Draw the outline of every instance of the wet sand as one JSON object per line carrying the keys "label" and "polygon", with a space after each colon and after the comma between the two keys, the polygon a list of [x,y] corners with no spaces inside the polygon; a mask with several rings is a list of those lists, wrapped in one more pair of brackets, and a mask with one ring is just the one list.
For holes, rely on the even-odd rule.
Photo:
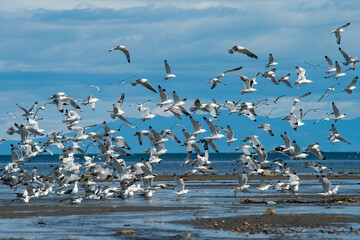
{"label": "wet sand", "polygon": [[[277,235],[289,231],[294,232],[294,228],[298,228],[298,232],[301,232],[301,228],[321,228],[325,231],[331,234],[334,233],[339,233],[339,230],[333,230],[340,227],[345,227],[350,223],[360,223],[360,219],[349,215],[343,215],[311,214],[309,215],[255,215],[226,218],[206,218],[187,221],[178,221],[173,223],[184,224],[190,224],[199,228],[212,229],[223,231],[231,231],[241,233],[246,233],[253,234],[258,233],[273,234]],[[359,229],[348,227],[347,230],[340,230],[343,232],[350,232],[359,233]]]}
{"label": "wet sand", "polygon": [[[154,201],[147,202],[141,198],[129,199],[126,203],[119,199],[113,199],[114,202],[101,200],[88,202],[84,200],[82,204],[74,205],[64,202],[60,202],[62,198],[55,196],[46,204],[41,205],[36,200],[25,203],[18,201],[4,201],[4,205],[0,207],[0,218],[4,221],[13,221],[37,219],[34,224],[39,226],[51,224],[40,217],[55,217],[52,219],[62,219],[74,215],[86,222],[99,217],[109,220],[114,216],[134,216],[137,220],[131,224],[126,223],[119,227],[110,229],[112,236],[118,236],[124,230],[135,230],[135,235],[131,235],[131,239],[141,239],[148,234],[157,239],[166,239],[170,236],[175,239],[184,239],[188,233],[192,231],[192,239],[212,239],[207,237],[203,237],[204,231],[211,236],[211,231],[217,232],[223,236],[227,234],[235,234],[235,238],[256,236],[267,237],[287,236],[310,237],[315,233],[317,238],[334,234],[348,234],[354,238],[359,232],[360,218],[356,212],[360,205],[360,195],[353,191],[349,191],[345,194],[334,197],[321,197],[314,191],[310,192],[304,191],[296,195],[272,191],[265,195],[255,193],[247,194],[240,194],[235,197],[230,192],[231,188],[237,184],[236,176],[232,175],[205,174],[201,175],[183,176],[192,195],[178,197],[173,195],[174,183],[174,176],[156,176],[155,181],[161,181],[168,184],[168,188],[154,195]],[[360,175],[336,175],[328,176],[329,179],[340,180],[341,184],[347,184],[348,188],[355,189],[359,183]],[[300,180],[310,180],[303,182],[304,188],[310,189],[313,183],[319,184],[315,175],[300,176]],[[267,216],[260,214],[268,208],[272,208],[283,212],[273,216]],[[310,211],[305,214],[300,211],[296,212],[292,209],[306,209],[309,207],[317,210],[316,214]],[[286,177],[268,176],[264,179],[272,181],[289,179]],[[151,232],[151,228],[143,228],[149,224],[155,224],[158,232]],[[339,212],[330,212],[322,209],[344,209]],[[174,228],[159,227],[159,224],[174,225]],[[258,176],[249,176],[249,180],[257,182]],[[145,221],[143,216],[147,216],[149,220]],[[255,209],[262,210],[253,214]],[[206,204],[201,203],[206,200]],[[177,230],[178,226],[182,230]],[[164,237],[160,237],[162,233]]]}

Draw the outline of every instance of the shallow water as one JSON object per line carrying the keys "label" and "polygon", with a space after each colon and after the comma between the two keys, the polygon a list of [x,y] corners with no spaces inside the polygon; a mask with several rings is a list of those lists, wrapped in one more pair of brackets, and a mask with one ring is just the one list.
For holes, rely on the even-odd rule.
{"label": "shallow water", "polygon": [[[109,206],[155,206],[178,207],[198,207],[198,209],[145,212],[115,212],[107,214],[46,217],[35,216],[26,218],[6,219],[0,219],[0,237],[13,238],[25,237],[29,239],[85,239],[102,237],[100,239],[132,239],[130,238],[166,239],[178,237],[184,239],[187,233],[192,232],[193,239],[238,239],[247,235],[234,232],[205,229],[199,229],[193,225],[172,224],[171,221],[188,220],[200,218],[231,217],[245,215],[253,215],[262,214],[270,207],[265,204],[241,204],[246,198],[254,201],[271,200],[277,200],[293,198],[300,200],[319,200],[323,198],[317,194],[323,189],[317,180],[302,180],[297,194],[282,193],[269,189],[265,194],[256,189],[257,180],[250,180],[250,193],[238,193],[236,197],[231,192],[237,181],[228,181],[186,181],[186,188],[190,190],[188,194],[178,197],[173,193],[174,187],[157,190],[151,199],[145,199],[139,195],[124,200],[119,198],[96,201],[84,200],[80,206],[94,205]],[[349,214],[360,217],[360,204],[333,204],[329,206],[325,204],[315,204],[311,203],[297,204],[284,203],[269,206],[280,214]],[[52,194],[46,198],[33,199],[28,203],[10,201],[15,198],[14,191],[5,186],[0,186],[0,190],[2,194],[0,205],[41,205],[74,206],[68,202],[59,202],[65,197]],[[341,187],[339,192],[340,196],[352,195],[358,191],[360,180],[343,180],[332,180],[333,185],[339,184]],[[294,233],[275,237],[279,239],[297,238],[297,236],[317,238],[335,237],[332,235],[319,232],[315,229],[304,229],[303,233]],[[131,229],[137,231],[136,235],[113,236],[117,232],[125,229]],[[251,235],[250,238],[266,238],[270,236],[263,233]],[[345,239],[357,239],[357,234],[348,234]],[[171,180],[170,182],[155,182],[159,183],[174,184]],[[356,229],[360,228],[357,224],[352,224]],[[117,185],[112,182],[105,185]],[[335,235],[340,238],[345,236]]]}

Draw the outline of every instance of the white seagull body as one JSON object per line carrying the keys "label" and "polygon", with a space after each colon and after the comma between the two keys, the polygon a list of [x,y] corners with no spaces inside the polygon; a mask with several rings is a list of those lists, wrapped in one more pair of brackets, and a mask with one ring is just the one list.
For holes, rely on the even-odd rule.
{"label": "white seagull body", "polygon": [[270,53],[269,56],[269,60],[268,64],[265,65],[266,69],[267,68],[271,66],[276,66],[278,63],[274,61],[273,55]]}
{"label": "white seagull body", "polygon": [[166,80],[170,78],[174,78],[177,76],[173,74],[172,75],[170,67],[167,61],[168,60],[164,60],[164,63],[166,72],[166,76],[163,78]]}

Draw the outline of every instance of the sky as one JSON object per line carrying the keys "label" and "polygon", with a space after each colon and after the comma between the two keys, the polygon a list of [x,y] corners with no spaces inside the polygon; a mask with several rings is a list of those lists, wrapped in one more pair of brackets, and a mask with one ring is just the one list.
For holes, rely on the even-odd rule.
{"label": "sky", "polygon": [[[198,97],[204,104],[214,100],[223,104],[226,100],[248,102],[264,99],[273,99],[284,94],[277,104],[264,105],[260,104],[256,111],[258,115],[256,124],[244,116],[230,115],[224,110],[215,124],[225,128],[228,123],[232,126],[238,139],[242,139],[252,134],[257,134],[267,150],[282,144],[280,136],[285,131],[303,147],[317,140],[324,151],[359,151],[360,93],[359,81],[351,96],[342,91],[358,74],[358,65],[355,71],[348,71],[345,76],[338,79],[325,78],[328,64],[324,63],[317,69],[305,63],[321,64],[326,54],[334,61],[344,62],[343,58],[338,49],[340,45],[350,56],[360,56],[360,1],[331,1],[323,0],[301,1],[180,1],[45,1],[41,0],[27,1],[20,0],[10,1],[0,0],[0,83],[0,137],[10,140],[19,140],[18,135],[8,135],[5,131],[15,123],[24,123],[21,117],[15,118],[8,112],[21,116],[22,111],[15,103],[28,109],[36,100],[41,104],[49,101],[50,96],[58,92],[65,92],[71,96],[84,99],[91,94],[100,99],[94,112],[87,106],[83,106],[80,113],[82,119],[80,125],[98,124],[107,121],[116,129],[123,122],[111,119],[108,112],[120,97],[121,93],[125,94],[124,109],[126,118],[136,123],[137,128],[123,127],[121,133],[134,147],[132,152],[142,152],[147,146],[140,147],[132,133],[155,125],[159,131],[179,123],[192,130],[189,121],[185,116],[179,121],[156,106],[160,96],[140,86],[130,86],[131,81],[146,77],[155,89],[159,85],[167,90],[169,97],[174,89],[181,98],[187,98],[185,108],[189,108]],[[291,89],[283,84],[275,85],[265,78],[258,77],[257,92],[241,95],[242,81],[233,73],[229,73],[222,79],[226,86],[220,84],[212,91],[206,81],[229,69],[243,66],[239,73],[251,77],[265,71],[269,53],[273,54],[277,64],[276,77],[291,73],[290,83],[297,79],[295,66],[306,68],[307,76],[314,83]],[[351,143],[330,144],[326,138],[330,135],[331,122],[321,121],[314,126],[313,122],[325,116],[325,112],[332,112],[331,102],[336,103],[341,113],[347,113],[346,119],[334,123],[340,134]],[[319,108],[323,110],[308,113],[304,118],[305,125],[296,131],[291,129],[288,122],[279,119],[289,114],[294,98],[310,91],[311,95],[301,100],[295,111]],[[38,114],[44,119],[38,122],[47,134],[52,131],[67,131],[62,121],[65,117],[52,105],[47,105],[45,110]],[[145,122],[137,120],[142,114],[137,111],[136,103],[150,99],[146,106],[159,116]],[[235,45],[245,46],[260,57],[256,60],[241,54],[229,54],[227,50]],[[338,45],[331,31],[348,22],[352,23],[342,34],[342,43]],[[115,45],[125,45],[130,52],[131,64],[127,63],[124,53],[118,51],[108,52]],[[255,127],[270,122],[274,128],[275,136],[271,137]],[[164,80],[165,71],[163,61],[167,59],[176,78]],[[239,142],[229,147],[219,139],[220,151],[231,151],[243,143]],[[317,102],[327,88],[339,82],[329,97]],[[169,143],[169,152],[186,152],[173,143]],[[9,154],[9,143],[5,142],[0,147],[0,154]],[[193,116],[207,129],[206,123],[202,120],[203,114],[198,113]],[[101,89],[101,93],[87,85],[95,83]],[[261,117],[276,107],[269,119]],[[181,127],[174,129],[182,140]],[[110,84],[133,76],[124,83]]]}

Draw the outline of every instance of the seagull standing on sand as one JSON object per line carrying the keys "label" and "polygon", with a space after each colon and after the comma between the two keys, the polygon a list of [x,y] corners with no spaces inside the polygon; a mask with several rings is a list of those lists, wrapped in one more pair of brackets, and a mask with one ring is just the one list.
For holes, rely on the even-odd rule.
{"label": "seagull standing on sand", "polygon": [[114,50],[118,50],[122,51],[125,55],[128,62],[129,64],[130,62],[130,56],[129,52],[126,48],[125,46],[121,45],[117,45],[115,46],[108,51],[110,52]]}
{"label": "seagull standing on sand", "polygon": [[170,78],[173,78],[177,76],[173,74],[172,75],[170,67],[167,61],[168,60],[164,60],[164,63],[166,72],[166,76],[163,78],[166,80]]}

